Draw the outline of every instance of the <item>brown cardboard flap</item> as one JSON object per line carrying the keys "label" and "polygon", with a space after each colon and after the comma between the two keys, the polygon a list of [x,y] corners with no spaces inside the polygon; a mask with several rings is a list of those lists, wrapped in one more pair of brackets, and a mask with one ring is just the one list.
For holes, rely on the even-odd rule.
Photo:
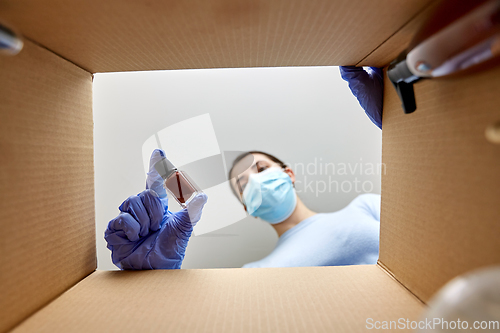
{"label": "brown cardboard flap", "polygon": [[424,305],[376,265],[362,266],[229,269],[135,271],[97,271],[20,325],[14,332],[138,332],[350,332],[366,331],[367,319],[371,318],[375,321],[396,321],[400,318],[417,319]]}
{"label": "brown cardboard flap", "polygon": [[0,248],[2,267],[0,271],[0,332],[10,328],[42,307],[96,269],[94,205],[92,93],[92,79],[90,74],[48,51],[26,41],[24,49],[19,55],[12,57],[0,56],[0,156],[0,233],[1,237]]}
{"label": "brown cardboard flap", "polygon": [[[302,0],[298,1],[280,0],[214,0],[150,1],[96,0],[76,1],[54,0],[50,1],[28,0],[0,1],[0,16],[15,26],[30,39],[34,40],[92,73],[105,72],[197,68],[351,65],[356,64],[402,27],[432,0]],[[373,64],[381,62],[372,57]]]}
{"label": "brown cardboard flap", "polygon": [[382,175],[381,230],[380,260],[394,275],[401,282],[425,302],[438,289],[455,276],[475,268],[500,262],[500,145],[489,142],[485,136],[485,129],[490,125],[500,121],[500,67],[489,71],[465,77],[422,81],[415,85],[417,109],[414,113],[406,115],[402,111],[401,102],[390,82],[386,79],[383,118],[382,160],[386,167],[386,174]]}

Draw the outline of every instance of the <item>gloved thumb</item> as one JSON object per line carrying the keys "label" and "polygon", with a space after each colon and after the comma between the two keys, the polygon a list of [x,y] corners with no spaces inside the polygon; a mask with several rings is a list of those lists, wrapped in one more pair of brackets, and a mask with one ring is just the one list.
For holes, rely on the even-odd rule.
{"label": "gloved thumb", "polygon": [[208,199],[208,196],[203,192],[201,192],[191,200],[188,204],[186,208],[187,210],[190,222],[194,225],[196,223],[201,219],[202,210]]}
{"label": "gloved thumb", "polygon": [[176,218],[183,228],[187,230],[196,224],[201,218],[203,208],[209,197],[203,192],[198,193],[187,205],[187,207],[175,213]]}
{"label": "gloved thumb", "polygon": [[149,170],[147,174],[146,185],[146,189],[151,189],[156,192],[161,199],[166,199],[167,195],[166,191],[163,185],[164,181],[160,174],[156,171],[155,166],[156,163],[164,158],[165,158],[165,153],[159,149],[155,149],[152,154],[150,159]]}

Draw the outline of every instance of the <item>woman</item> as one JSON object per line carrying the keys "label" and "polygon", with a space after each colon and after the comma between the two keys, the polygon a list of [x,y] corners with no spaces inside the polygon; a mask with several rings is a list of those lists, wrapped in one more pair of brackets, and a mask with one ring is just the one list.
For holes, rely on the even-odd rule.
{"label": "woman", "polygon": [[237,157],[229,173],[232,191],[242,203],[245,210],[251,215],[270,223],[280,237],[274,250],[266,257],[258,261],[247,264],[242,267],[276,267],[375,264],[378,258],[380,217],[380,195],[372,194],[361,194],[342,210],[330,213],[316,213],[309,209],[301,200],[295,192],[295,175],[292,169],[288,167],[280,160],[274,156],[261,151],[249,151]]}

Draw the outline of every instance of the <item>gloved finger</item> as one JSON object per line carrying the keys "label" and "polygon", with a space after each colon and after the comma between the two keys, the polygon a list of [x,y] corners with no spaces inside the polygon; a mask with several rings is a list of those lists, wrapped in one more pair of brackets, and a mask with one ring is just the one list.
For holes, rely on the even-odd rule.
{"label": "gloved finger", "polygon": [[123,230],[117,231],[113,231],[113,232],[108,229],[107,229],[104,237],[107,243],[107,248],[113,251],[113,246],[115,246],[128,245],[132,243],[127,237],[124,231]]}
{"label": "gloved finger", "polygon": [[155,175],[151,175],[150,171],[149,173],[148,171],[146,182],[146,189],[150,189],[155,191],[158,195],[162,197],[167,197],[166,190],[164,187],[164,180],[159,174]]}
{"label": "gloved finger", "polygon": [[350,89],[369,118],[377,127],[382,128],[383,93],[384,88],[383,83],[383,70],[372,66],[367,72],[363,67],[344,66],[346,67],[340,67],[340,72],[343,79],[347,81]]}
{"label": "gloved finger", "polygon": [[129,214],[137,221],[140,226],[140,230],[139,235],[143,237],[149,233],[150,223],[150,218],[146,208],[143,203],[141,199],[140,194],[138,195],[130,197],[123,202],[119,208],[120,211],[125,212]]}
{"label": "gloved finger", "polygon": [[137,220],[131,215],[127,213],[120,213],[119,215],[108,223],[108,230],[105,232],[109,235],[116,234],[112,237],[108,236],[108,237],[113,243],[112,245],[118,245],[123,243],[116,237],[124,239],[125,238],[132,242],[139,240],[140,236],[140,231],[141,227]]}
{"label": "gloved finger", "polygon": [[208,196],[203,192],[201,192],[193,198],[187,205],[187,207],[180,211],[174,213],[176,220],[186,228],[189,228],[195,225],[201,218],[202,211],[204,206],[208,199]]}
{"label": "gloved finger", "polygon": [[370,68],[372,72],[377,74],[379,77],[383,79],[383,68],[375,67],[370,67]]}
{"label": "gloved finger", "polygon": [[138,194],[142,202],[149,217],[150,221],[150,226],[149,226],[152,231],[156,231],[160,228],[160,224],[162,221],[165,211],[165,205],[154,191],[150,190],[146,190]]}
{"label": "gloved finger", "polygon": [[[160,229],[158,237],[154,245],[154,250],[150,252],[155,255],[150,255],[150,261],[152,266],[164,268],[176,269],[181,268],[188,242],[192,232],[192,226],[189,231],[185,232],[180,231],[179,228],[174,227],[172,221],[168,221],[166,225]],[[173,216],[171,220],[175,219]]]}
{"label": "gloved finger", "polygon": [[159,196],[157,192],[152,189],[149,189],[147,185],[146,187],[146,191],[150,191],[154,193],[159,199],[162,205],[164,211],[166,212],[168,209],[168,196],[162,197]]}
{"label": "gloved finger", "polygon": [[340,66],[339,68],[342,79],[343,79],[351,84],[352,83],[356,83],[356,78],[357,80],[364,79],[368,79],[369,77],[368,73],[362,68],[364,67],[348,66]]}
{"label": "gloved finger", "polygon": [[152,154],[150,158],[149,170],[147,174],[146,185],[146,189],[152,189],[158,194],[161,199],[167,196],[166,191],[163,185],[164,181],[160,174],[156,171],[155,166],[156,163],[165,158],[165,153],[159,149],[155,149]]}

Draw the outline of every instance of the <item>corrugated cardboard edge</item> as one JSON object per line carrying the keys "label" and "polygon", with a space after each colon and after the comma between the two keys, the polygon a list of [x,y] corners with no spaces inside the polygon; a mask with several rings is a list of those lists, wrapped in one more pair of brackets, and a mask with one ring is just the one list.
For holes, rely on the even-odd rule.
{"label": "corrugated cardboard edge", "polygon": [[406,286],[405,285],[405,284],[398,280],[394,274],[391,271],[384,263],[379,260],[377,262],[377,267],[378,267],[384,272],[391,277],[391,278],[405,289],[419,301],[424,305],[428,305],[422,300]]}
{"label": "corrugated cardboard edge", "polygon": [[87,72],[92,75],[92,82],[93,80],[94,74],[88,69],[86,68],[61,55],[56,53],[56,52],[45,46],[30,38],[26,36],[23,36],[23,39],[37,46],[42,49],[44,49],[62,59]]}

